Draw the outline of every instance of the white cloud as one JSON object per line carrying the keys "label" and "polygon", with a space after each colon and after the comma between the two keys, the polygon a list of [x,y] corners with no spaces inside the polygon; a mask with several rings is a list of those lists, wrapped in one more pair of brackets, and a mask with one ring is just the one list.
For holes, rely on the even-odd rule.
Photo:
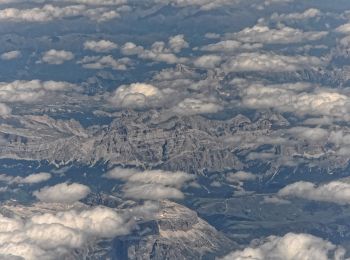
{"label": "white cloud", "polygon": [[184,194],[178,189],[173,187],[166,186],[158,184],[149,183],[147,184],[142,183],[135,185],[137,184],[132,183],[128,183],[123,187],[124,196],[128,198],[139,199],[151,200],[174,199],[182,199],[184,198]]}
{"label": "white cloud", "polygon": [[320,10],[315,8],[310,8],[301,13],[294,13],[282,14],[274,13],[271,15],[271,19],[275,21],[288,21],[293,20],[291,21],[300,20],[306,20],[308,19],[320,17],[322,14]]}
{"label": "white cloud", "polygon": [[347,24],[344,24],[336,28],[335,31],[343,34],[350,34],[350,23],[345,23]]}
{"label": "white cloud", "polygon": [[141,83],[134,83],[130,85],[125,85],[118,87],[110,97],[108,101],[116,106],[121,107],[131,107],[135,108],[153,106],[158,104],[159,100],[163,98],[163,94],[161,90],[154,86],[149,84]]}
{"label": "white cloud", "polygon": [[79,91],[81,90],[79,86],[67,82],[53,81],[43,81],[37,80],[25,81],[18,80],[11,82],[0,82],[0,101],[5,103],[12,102],[26,102],[28,103],[36,101],[41,98],[46,96],[49,94],[54,94],[56,95],[61,92],[69,91],[74,90]]}
{"label": "white cloud", "polygon": [[32,174],[25,177],[21,180],[21,183],[33,184],[43,182],[49,180],[51,178],[51,174],[49,173],[41,172],[43,173]]}
{"label": "white cloud", "polygon": [[2,54],[1,54],[0,58],[3,60],[11,60],[19,58],[21,56],[21,52],[17,50],[14,51],[6,52]]}
{"label": "white cloud", "polygon": [[225,260],[229,260],[233,259],[238,260],[255,260],[274,259],[295,260],[293,259],[304,260],[314,259],[321,260],[326,260],[330,259],[339,260],[343,259],[345,253],[345,249],[339,246],[337,246],[321,238],[306,234],[302,234],[289,233],[281,237],[275,236],[271,236],[261,241],[255,241],[255,244],[259,242],[259,244],[248,247],[240,251],[235,251],[223,258]]}
{"label": "white cloud", "polygon": [[279,191],[278,195],[282,197],[297,197],[317,201],[331,202],[343,205],[350,204],[350,184],[345,182],[337,181],[333,181],[328,183],[317,185],[313,183],[309,182],[305,182],[301,181],[288,185]]}
{"label": "white cloud", "polygon": [[205,51],[216,52],[231,52],[243,50],[252,50],[261,48],[264,46],[260,43],[252,43],[254,44],[248,43],[243,43],[237,40],[225,40],[215,43],[211,44],[201,47],[201,50]]}
{"label": "white cloud", "polygon": [[82,247],[96,239],[107,238],[112,238],[118,235],[122,235],[126,234],[130,231],[130,227],[122,215],[109,208],[101,207],[97,207],[90,209],[72,209],[64,211],[45,213],[40,212],[40,208],[34,210],[32,216],[21,217],[17,216],[10,218],[0,215],[0,254],[7,258],[11,256],[17,256],[28,260],[41,259],[63,259],[71,251]]}
{"label": "white cloud", "polygon": [[251,53],[242,53],[232,57],[222,66],[223,70],[228,72],[251,71],[278,72],[283,72],[296,71],[304,69],[308,69],[322,66],[326,64],[326,61],[320,59],[320,58],[312,56],[289,56],[281,55],[270,53],[258,53],[255,52]]}
{"label": "white cloud", "polygon": [[162,41],[158,41],[153,43],[150,49],[146,49],[131,42],[125,43],[121,48],[121,52],[125,55],[137,55],[140,59],[152,60],[158,62],[164,62],[170,64],[185,63],[189,60],[186,58],[177,57],[174,53],[181,51],[181,49],[188,47],[188,43],[184,40],[184,35],[177,35],[169,38],[167,43]]}
{"label": "white cloud", "polygon": [[73,203],[82,199],[86,197],[90,192],[90,188],[84,185],[76,183],[69,184],[67,183],[63,183],[53,186],[47,186],[43,188],[38,191],[33,191],[33,195],[41,201],[45,202],[64,203],[69,203],[67,204]]}
{"label": "white cloud", "polygon": [[115,59],[110,55],[106,56],[87,56],[85,57],[81,60],[76,63],[81,64],[82,64],[83,67],[87,69],[101,69],[110,68],[114,70],[127,70],[128,66],[131,66],[132,61],[128,58]]}
{"label": "white cloud", "polygon": [[18,184],[35,184],[47,181],[48,180],[51,178],[51,174],[49,173],[41,172],[43,173],[37,173],[31,174],[25,177],[17,176],[13,176],[2,174],[0,174],[0,181],[2,181],[11,184],[15,183]]}
{"label": "white cloud", "polygon": [[295,83],[293,84],[282,84],[270,85],[254,84],[242,87],[241,98],[242,96],[242,104],[247,107],[256,109],[267,108],[273,108],[282,112],[290,112],[301,115],[319,115],[332,117],[347,118],[350,110],[350,99],[346,94],[339,93],[335,90],[319,87],[306,83]]}
{"label": "white cloud", "polygon": [[297,43],[307,41],[313,41],[318,40],[326,36],[329,32],[318,32],[314,31],[310,32],[305,32],[301,30],[281,25],[277,28],[274,29],[267,26],[258,24],[250,28],[246,28],[241,31],[233,34],[229,34],[225,37],[232,37],[237,40],[242,42],[251,43],[277,44],[284,44]]}
{"label": "white cloud", "polygon": [[84,49],[89,50],[96,52],[108,52],[118,48],[118,45],[116,43],[106,40],[101,40],[99,41],[86,41],[84,44]]}
{"label": "white cloud", "polygon": [[159,170],[141,171],[134,169],[125,169],[117,167],[105,174],[104,177],[109,178],[115,179],[119,179],[125,181],[126,183],[123,187],[124,196],[129,198],[138,199],[160,200],[161,199],[182,199],[184,196],[180,189],[186,183],[190,181],[194,180],[194,176],[183,172],[171,172]]}
{"label": "white cloud", "polygon": [[185,35],[177,35],[169,38],[169,42],[168,42],[170,49],[174,51],[176,53],[180,52],[182,49],[190,47],[189,46],[189,44],[185,41],[184,36]]}
{"label": "white cloud", "polygon": [[52,49],[44,53],[42,58],[41,61],[50,64],[58,65],[62,64],[67,61],[74,59],[74,55],[72,52],[63,50],[56,50]]}
{"label": "white cloud", "polygon": [[249,172],[239,171],[235,173],[231,173],[226,176],[226,179],[230,182],[236,182],[249,181],[254,180],[258,177],[257,176]]}
{"label": "white cloud", "polygon": [[87,5],[79,4],[81,5],[56,6],[49,4],[45,4],[44,6],[26,9],[9,8],[1,9],[0,12],[0,20],[4,21],[13,22],[47,22],[66,18],[82,16],[88,17],[90,19],[99,22],[104,22],[116,18],[120,16],[117,11],[102,7],[90,9]]}
{"label": "white cloud", "polygon": [[201,56],[195,59],[194,62],[193,62],[196,67],[203,68],[215,68],[222,63],[222,59],[220,56],[216,55],[203,55],[205,56]]}

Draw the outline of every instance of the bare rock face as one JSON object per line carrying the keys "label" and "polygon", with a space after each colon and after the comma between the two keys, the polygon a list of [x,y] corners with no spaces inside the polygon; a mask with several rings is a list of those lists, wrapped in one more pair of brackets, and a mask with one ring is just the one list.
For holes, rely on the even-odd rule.
{"label": "bare rock face", "polygon": [[214,255],[223,255],[227,249],[237,247],[234,243],[203,220],[198,217],[197,213],[181,205],[168,201],[162,201],[160,204],[160,210],[156,217],[155,221],[144,223],[141,227],[138,233],[133,236],[115,239],[114,246],[116,253],[115,259],[143,259],[141,260],[155,259],[159,260],[164,259],[214,259]]}
{"label": "bare rock face", "polygon": [[271,112],[257,113],[252,120],[241,114],[225,120],[216,120],[208,119],[202,116],[166,116],[156,111],[139,112],[133,111],[123,111],[115,114],[115,119],[108,125],[96,125],[86,128],[82,127],[76,120],[55,120],[46,116],[11,117],[0,121],[0,158],[46,161],[56,165],[66,165],[73,162],[88,165],[93,165],[99,162],[107,163],[111,166],[116,165],[125,165],[149,169],[155,168],[174,171],[179,170],[191,173],[200,173],[205,170],[215,172],[232,169],[240,170],[260,159],[255,150],[267,149],[262,154],[271,166],[272,172],[279,168],[283,163],[297,159],[302,163],[316,165],[331,165],[335,168],[346,166],[350,158],[336,156],[331,147],[325,148],[327,144],[320,144],[316,146],[306,140],[294,141],[293,137],[285,134],[290,124],[282,115]]}

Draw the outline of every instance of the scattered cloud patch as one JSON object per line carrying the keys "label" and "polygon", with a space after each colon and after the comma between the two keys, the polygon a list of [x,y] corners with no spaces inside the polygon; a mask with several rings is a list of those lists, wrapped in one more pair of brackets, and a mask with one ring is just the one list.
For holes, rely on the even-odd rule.
{"label": "scattered cloud patch", "polygon": [[114,19],[120,17],[119,13],[117,11],[102,7],[98,8],[89,8],[89,6],[84,4],[79,4],[64,6],[57,6],[49,4],[42,5],[44,6],[25,9],[11,8],[0,9],[0,20],[8,22],[32,22],[41,23],[68,18],[83,16],[87,17],[92,20],[99,22],[103,22]]}
{"label": "scattered cloud patch", "polygon": [[346,205],[350,204],[350,184],[345,182],[337,181],[333,181],[328,183],[317,185],[313,183],[301,181],[288,185],[279,191],[278,195],[282,197],[295,197],[302,198],[315,201],[320,201],[336,203],[342,205]]}
{"label": "scattered cloud patch", "polygon": [[45,96],[49,94],[57,94],[61,92],[72,91],[79,91],[81,90],[79,86],[67,82],[55,81],[45,81],[35,80],[27,81],[17,80],[12,82],[0,82],[0,101],[6,103],[17,102],[21,102],[30,103],[36,101]]}
{"label": "scattered cloud patch", "polygon": [[41,61],[42,62],[50,64],[59,65],[60,65],[67,61],[74,59],[74,55],[72,52],[63,50],[57,50],[51,49],[43,54]]}
{"label": "scattered cloud patch", "polygon": [[21,56],[21,52],[17,50],[13,51],[7,52],[1,54],[0,58],[3,60],[13,60],[19,58]]}
{"label": "scattered cloud patch", "polygon": [[301,13],[294,13],[282,14],[274,13],[271,15],[271,19],[275,21],[295,21],[306,20],[314,18],[318,18],[318,17],[322,16],[322,12],[318,9],[314,8],[310,8]]}
{"label": "scattered cloud patch", "polygon": [[87,56],[85,57],[81,60],[76,63],[81,64],[82,64],[82,67],[88,69],[93,69],[97,70],[106,69],[110,69],[123,71],[128,69],[129,66],[131,66],[132,62],[129,58],[125,58],[117,59],[114,58],[110,55],[106,56]]}
{"label": "scattered cloud patch", "polygon": [[277,44],[284,44],[297,43],[307,41],[314,41],[319,40],[324,37],[329,33],[325,31],[321,32],[314,31],[310,32],[305,32],[299,29],[296,29],[282,25],[277,28],[269,28],[268,26],[259,24],[250,28],[246,28],[241,31],[237,33],[231,34],[227,34],[226,37],[231,38],[231,37],[242,42],[249,43]]}
{"label": "scattered cloud patch", "polygon": [[314,56],[299,56],[301,55],[291,56],[282,55],[271,53],[261,53],[253,52],[251,53],[242,53],[232,57],[228,59],[229,60],[222,65],[223,70],[227,72],[255,71],[270,72],[289,72],[296,71],[304,69],[308,69],[321,67],[328,63],[326,61]]}
{"label": "scattered cloud patch", "polygon": [[41,201],[51,203],[65,203],[70,204],[80,200],[86,197],[90,192],[90,188],[84,185],[77,183],[72,183],[70,184],[66,183],[62,183],[54,186],[47,186],[37,191],[34,191],[33,194],[35,197]]}
{"label": "scattered cloud patch", "polygon": [[140,59],[151,60],[158,62],[164,62],[170,64],[185,63],[189,60],[186,58],[177,57],[174,53],[178,53],[184,48],[190,47],[189,45],[185,40],[183,35],[177,35],[169,38],[167,43],[162,41],[158,41],[153,43],[150,49],[145,49],[143,46],[139,46],[131,42],[125,43],[121,48],[121,52],[125,55],[137,55]]}
{"label": "scattered cloud patch", "polygon": [[86,41],[84,44],[84,49],[89,50],[96,52],[109,52],[113,50],[118,48],[118,46],[116,43],[106,40],[102,40],[98,41]]}
{"label": "scattered cloud patch", "polygon": [[17,176],[13,176],[4,174],[0,174],[0,180],[1,182],[5,182],[9,184],[35,184],[47,181],[48,180],[52,177],[50,173],[43,172],[41,173],[37,173],[31,174],[25,177]]}
{"label": "scattered cloud patch", "polygon": [[340,246],[337,246],[321,238],[306,234],[302,234],[289,233],[281,237],[275,236],[271,236],[261,241],[255,241],[255,244],[240,251],[235,251],[223,258],[224,260],[237,259],[255,260],[272,259],[283,259],[287,260],[300,259],[317,259],[322,260],[333,259],[338,260],[343,259],[346,250]]}
{"label": "scattered cloud patch", "polygon": [[180,199],[184,198],[184,194],[180,190],[183,185],[188,182],[194,180],[194,176],[183,172],[171,172],[159,170],[143,171],[139,171],[132,169],[115,168],[107,173],[104,177],[115,179],[119,179],[126,182],[126,183],[123,187],[124,196],[129,198],[138,199],[154,200],[167,199]]}

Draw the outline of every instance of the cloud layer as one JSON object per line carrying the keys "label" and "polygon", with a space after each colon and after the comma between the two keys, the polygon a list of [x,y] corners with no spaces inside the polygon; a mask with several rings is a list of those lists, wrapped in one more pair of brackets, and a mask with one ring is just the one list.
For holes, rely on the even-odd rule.
{"label": "cloud layer", "polygon": [[271,236],[262,241],[261,240],[257,246],[248,247],[241,251],[235,251],[223,258],[225,260],[229,260],[233,259],[240,260],[253,260],[276,259],[292,260],[296,259],[305,260],[311,259],[326,260],[330,259],[338,260],[343,259],[345,253],[344,249],[320,238],[307,234],[301,234],[289,233],[282,237]]}

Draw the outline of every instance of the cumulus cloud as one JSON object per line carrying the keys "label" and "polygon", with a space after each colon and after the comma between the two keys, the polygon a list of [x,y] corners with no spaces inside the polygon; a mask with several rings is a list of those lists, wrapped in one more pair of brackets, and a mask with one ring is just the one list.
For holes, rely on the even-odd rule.
{"label": "cumulus cloud", "polygon": [[135,108],[146,107],[158,104],[158,100],[162,99],[163,95],[162,91],[156,87],[152,85],[143,83],[134,83],[130,85],[123,85],[116,89],[109,99],[109,102],[119,107],[131,107]]}
{"label": "cumulus cloud", "polygon": [[128,67],[131,66],[132,62],[129,58],[125,58],[117,59],[114,58],[110,55],[106,56],[87,56],[85,57],[81,60],[76,63],[81,64],[82,64],[83,67],[87,69],[102,69],[109,68],[115,70],[127,70]]}
{"label": "cumulus cloud", "polygon": [[0,58],[3,60],[11,60],[19,58],[21,56],[21,52],[17,50],[13,51],[7,52],[1,54]]}
{"label": "cumulus cloud", "polygon": [[346,94],[339,93],[335,90],[314,86],[307,83],[294,83],[292,84],[282,84],[270,85],[254,84],[243,87],[241,95],[242,99],[242,104],[247,107],[256,109],[267,108],[273,108],[282,112],[290,112],[302,115],[308,114],[309,115],[320,115],[333,117],[346,118],[349,111],[349,98]]}
{"label": "cumulus cloud", "polygon": [[67,184],[69,183],[62,183],[54,186],[47,186],[37,191],[34,191],[33,194],[36,198],[43,202],[66,203],[70,204],[80,200],[86,197],[90,192],[90,188],[84,185],[77,183]]}
{"label": "cumulus cloud", "polygon": [[328,183],[317,185],[313,183],[301,181],[288,185],[280,190],[278,193],[279,196],[284,197],[295,197],[302,198],[315,201],[320,201],[336,203],[341,205],[345,205],[350,204],[350,184],[345,182],[337,181],[333,181]]}
{"label": "cumulus cloud", "polygon": [[181,63],[185,63],[189,60],[186,58],[177,57],[174,53],[180,52],[183,48],[187,48],[189,45],[185,40],[183,35],[177,35],[169,38],[167,43],[162,41],[158,41],[153,43],[150,49],[146,49],[142,46],[139,46],[131,42],[125,43],[121,48],[121,52],[125,55],[137,55],[140,59],[152,60],[158,62],[164,62],[170,64]]}
{"label": "cumulus cloud", "polygon": [[70,91],[73,90],[80,91],[80,89],[77,85],[66,82],[56,81],[43,81],[37,80],[25,81],[18,80],[11,82],[0,82],[0,101],[5,103],[12,102],[24,102],[28,103],[36,101],[41,98],[49,94],[56,94],[60,92]]}
{"label": "cumulus cloud", "polygon": [[218,66],[222,62],[222,58],[220,56],[216,55],[206,55],[199,57],[194,60],[194,64],[196,67],[203,68],[214,68]]}
{"label": "cumulus cloud", "polygon": [[205,51],[214,52],[233,52],[243,50],[251,50],[258,49],[263,47],[263,44],[259,43],[243,43],[237,40],[224,40],[219,42],[211,44],[201,47],[201,50]]}
{"label": "cumulus cloud", "polygon": [[335,29],[336,32],[344,34],[350,34],[350,23],[346,23],[346,24],[341,25]]}
{"label": "cumulus cloud", "polygon": [[116,43],[106,40],[101,40],[99,41],[86,41],[84,44],[84,49],[89,50],[96,52],[108,52],[118,48],[118,45]]}
{"label": "cumulus cloud", "polygon": [[125,235],[130,231],[130,227],[123,216],[110,208],[98,207],[88,209],[72,209],[65,211],[60,211],[53,213],[43,213],[36,209],[33,215],[20,218],[17,216],[10,218],[0,215],[0,254],[7,258],[15,256],[30,260],[39,259],[61,259],[71,251],[80,248],[96,239],[107,238],[112,238],[118,235]]}
{"label": "cumulus cloud", "polygon": [[43,173],[37,173],[31,174],[25,177],[17,176],[12,176],[4,174],[0,174],[0,181],[5,182],[11,184],[35,184],[47,181],[48,180],[51,178],[51,174],[49,173],[41,172]]}
{"label": "cumulus cloud", "polygon": [[271,15],[271,19],[275,21],[286,21],[305,20],[319,17],[323,14],[322,13],[319,9],[314,8],[310,8],[301,13],[294,13],[282,14],[274,13]]}
{"label": "cumulus cloud", "polygon": [[180,52],[182,49],[186,48],[190,47],[189,46],[188,42],[185,41],[184,36],[184,35],[180,34],[182,35],[178,35],[170,37],[168,42],[169,46],[169,48],[175,52],[176,53]]}
{"label": "cumulus cloud", "polygon": [[60,19],[82,16],[88,17],[90,19],[95,21],[102,22],[117,18],[120,16],[117,11],[102,7],[90,9],[88,5],[82,4],[63,6],[56,6],[49,4],[45,4],[44,6],[26,9],[10,8],[0,9],[0,20],[10,22],[47,22]]}
{"label": "cumulus cloud", "polygon": [[311,259],[325,260],[330,259],[338,260],[343,259],[346,250],[340,246],[337,246],[321,238],[306,234],[302,234],[288,233],[282,237],[276,236],[271,236],[261,241],[254,241],[259,245],[253,245],[242,250],[233,252],[222,259],[227,260],[235,259],[238,260],[250,260],[279,259],[291,260],[296,259],[304,260]]}
{"label": "cumulus cloud", "polygon": [[249,172],[239,171],[235,173],[231,173],[226,176],[226,179],[230,182],[234,182],[249,181],[254,180],[258,177],[257,176]]}
{"label": "cumulus cloud", "polygon": [[186,183],[194,180],[194,176],[183,172],[171,172],[159,170],[143,171],[139,171],[135,169],[125,169],[117,167],[105,174],[104,177],[109,178],[122,180],[127,183],[123,187],[124,196],[129,198],[140,199],[158,200],[163,199],[182,199],[184,196],[180,189]]}
{"label": "cumulus cloud", "polygon": [[155,184],[150,183],[148,184],[141,183],[136,185],[133,183],[128,183],[124,186],[123,190],[124,192],[124,196],[128,198],[139,199],[153,200],[170,199],[182,199],[184,198],[184,194],[178,189],[171,187],[170,187],[155,183]]}
{"label": "cumulus cloud", "polygon": [[318,31],[307,32],[282,25],[277,28],[269,28],[268,26],[259,24],[250,28],[246,28],[241,31],[233,34],[229,34],[225,37],[231,37],[242,42],[251,43],[277,44],[285,44],[296,43],[306,41],[313,41],[318,40],[326,36],[329,32],[316,32]]}
{"label": "cumulus cloud", "polygon": [[283,72],[296,71],[300,70],[320,67],[326,64],[326,61],[314,56],[290,56],[280,55],[272,53],[258,53],[255,52],[251,53],[242,53],[232,57],[227,62],[222,65],[223,70],[228,72],[251,71],[278,72]]}
{"label": "cumulus cloud", "polygon": [[45,63],[57,65],[63,64],[65,62],[74,59],[74,55],[72,52],[63,50],[57,50],[51,49],[43,54],[41,61]]}

